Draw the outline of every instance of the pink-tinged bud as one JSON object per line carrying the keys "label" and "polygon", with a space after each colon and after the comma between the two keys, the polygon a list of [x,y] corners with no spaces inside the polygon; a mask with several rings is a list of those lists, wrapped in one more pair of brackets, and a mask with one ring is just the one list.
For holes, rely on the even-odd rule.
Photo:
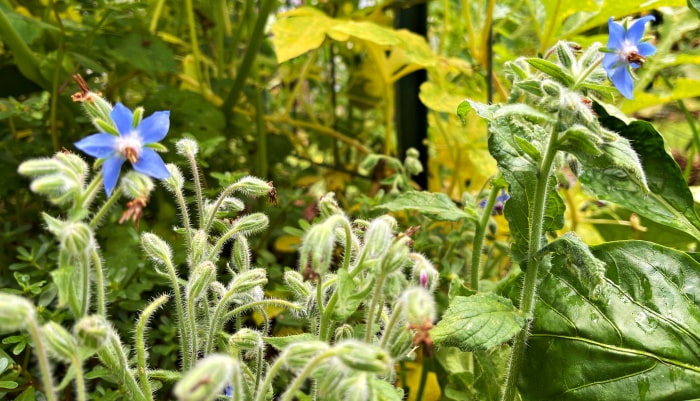
{"label": "pink-tinged bud", "polygon": [[422,270],[420,273],[419,281],[421,286],[422,287],[426,289],[428,288],[428,276],[426,271]]}

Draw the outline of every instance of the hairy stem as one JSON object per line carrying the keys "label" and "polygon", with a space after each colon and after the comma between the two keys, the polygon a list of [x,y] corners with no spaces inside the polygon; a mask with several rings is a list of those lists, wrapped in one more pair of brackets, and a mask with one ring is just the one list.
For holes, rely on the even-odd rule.
{"label": "hairy stem", "polygon": [[541,248],[542,244],[543,225],[549,181],[552,166],[557,149],[558,132],[555,124],[550,136],[544,157],[539,167],[534,200],[530,213],[531,219],[529,238],[528,259],[525,263],[527,267],[520,302],[520,308],[529,320],[525,326],[517,335],[511,350],[511,354],[506,377],[506,384],[502,399],[504,401],[512,401],[516,397],[519,374],[522,367],[526,343],[528,338],[536,294],[536,287],[540,260],[533,257]]}
{"label": "hairy stem", "polygon": [[47,401],[58,401],[55,393],[52,375],[46,350],[41,337],[39,324],[33,316],[28,323],[27,329],[30,335],[39,364],[39,366],[43,381],[43,388]]}
{"label": "hairy stem", "polygon": [[96,246],[93,246],[90,252],[90,256],[95,270],[96,292],[97,303],[96,307],[96,311],[98,315],[106,316],[106,304],[105,291],[104,274],[102,266],[102,261],[100,256],[97,250]]}
{"label": "hairy stem", "polygon": [[483,241],[490,216],[498,196],[498,192],[501,188],[497,185],[493,185],[486,203],[481,217],[475,232],[471,258],[470,271],[470,288],[476,291],[479,291],[479,282],[481,270],[481,258],[483,245]]}
{"label": "hairy stem", "polygon": [[183,360],[183,367],[185,371],[190,369],[192,365],[192,344],[188,325],[187,327],[180,288],[180,284],[174,267],[171,261],[166,259],[165,261],[175,296],[176,308],[178,319],[178,323],[180,335],[180,344]]}
{"label": "hairy stem", "polygon": [[135,348],[137,359],[137,372],[141,388],[147,400],[152,401],[153,399],[150,383],[147,372],[146,350],[144,335],[147,325],[147,323],[153,313],[169,300],[168,295],[163,295],[151,302],[144,310],[139,317],[137,324],[135,335]]}
{"label": "hairy stem", "polygon": [[382,291],[385,278],[386,278],[386,273],[382,272],[379,275],[375,284],[374,293],[370,304],[365,331],[365,342],[371,343],[372,332],[372,328],[376,313],[376,309],[380,301]]}

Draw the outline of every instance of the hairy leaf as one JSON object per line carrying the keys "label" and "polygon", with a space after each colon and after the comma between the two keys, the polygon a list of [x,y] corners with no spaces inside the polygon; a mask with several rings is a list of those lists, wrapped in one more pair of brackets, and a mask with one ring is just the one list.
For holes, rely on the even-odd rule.
{"label": "hairy leaf", "polygon": [[580,178],[585,188],[603,199],[617,203],[653,221],[684,231],[700,240],[700,219],[694,209],[694,201],[678,165],[665,150],[663,139],[651,123],[640,121],[634,121],[628,124],[617,118],[610,115],[598,105],[595,110],[599,114],[601,123],[607,128],[617,132],[629,141],[641,162],[650,192],[646,194],[633,182],[627,174],[623,174],[617,169],[602,166],[583,170]]}
{"label": "hairy leaf", "polygon": [[447,221],[457,221],[463,219],[469,219],[474,220],[478,218],[476,213],[470,209],[466,211],[457,207],[453,201],[445,194],[441,193],[420,192],[416,191],[403,192],[395,198],[388,202],[375,207],[375,209],[381,209],[393,212],[404,211],[408,210],[413,211],[417,211],[421,214],[436,220]]}
{"label": "hairy leaf", "polygon": [[526,320],[523,314],[518,310],[514,308],[510,300],[492,293],[484,293],[466,297],[458,296],[453,299],[440,322],[430,332],[431,337],[437,346],[455,346],[464,351],[485,350],[503,343],[509,340],[522,329]]}
{"label": "hairy leaf", "polygon": [[528,343],[520,384],[523,399],[572,400],[620,400],[624,399],[653,400],[684,400],[700,398],[700,264],[684,253],[643,241],[621,241],[593,247],[592,254],[608,266],[603,279],[590,294],[588,285],[562,261],[553,260],[552,268],[539,285],[539,294],[531,336]]}

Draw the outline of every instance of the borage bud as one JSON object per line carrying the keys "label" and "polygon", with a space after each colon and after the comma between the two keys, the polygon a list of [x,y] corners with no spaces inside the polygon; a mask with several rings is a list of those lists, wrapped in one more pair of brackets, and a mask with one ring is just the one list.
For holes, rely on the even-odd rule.
{"label": "borage bud", "polygon": [[188,138],[184,138],[177,141],[175,145],[177,153],[185,157],[197,155],[198,151],[198,145],[196,141]]}
{"label": "borage bud", "polygon": [[261,333],[257,331],[247,328],[242,328],[229,337],[228,343],[230,347],[239,351],[245,352],[248,357],[252,356],[255,353],[262,350],[264,345]]}
{"label": "borage bud", "polygon": [[166,168],[171,176],[162,180],[161,181],[167,190],[174,192],[182,190],[184,183],[184,177],[180,169],[175,165],[171,163],[167,163]]}
{"label": "borage bud", "polygon": [[404,163],[407,172],[412,175],[416,175],[421,173],[423,171],[423,167],[419,159],[420,154],[417,150],[413,148],[409,148],[406,153],[406,157]]}
{"label": "borage bud", "polygon": [[145,175],[132,170],[124,175],[121,180],[120,183],[121,188],[125,196],[130,199],[145,198],[149,198],[150,194],[154,188],[154,184],[152,179]]}
{"label": "borage bud", "polygon": [[415,261],[412,271],[412,280],[415,284],[432,292],[437,288],[439,281],[439,273],[434,267],[423,255],[416,253],[411,253],[410,258]]}
{"label": "borage bud", "polygon": [[0,333],[6,333],[24,329],[30,321],[34,320],[36,313],[34,305],[26,299],[19,296],[4,293],[0,293]]}
{"label": "borage bud", "polygon": [[393,230],[396,226],[396,221],[392,216],[385,215],[373,220],[370,225],[365,234],[363,251],[364,253],[364,257],[370,260],[380,258],[388,252],[391,246],[393,235]]}
{"label": "borage bud", "polygon": [[335,343],[339,342],[343,340],[352,339],[354,334],[354,331],[352,326],[346,323],[337,328],[334,333],[334,341]]}
{"label": "borage bud", "polygon": [[318,274],[323,274],[329,269],[333,256],[333,252],[335,248],[335,231],[334,227],[324,223],[320,223],[312,226],[307,232],[304,237],[300,249],[300,269],[304,272],[311,270]]}
{"label": "borage bud", "polygon": [[236,374],[240,374],[239,361],[227,355],[217,354],[212,354],[199,361],[193,369],[187,372],[175,386],[173,392],[179,401],[212,401],[221,395],[224,388],[227,384],[231,383],[232,377]]}
{"label": "borage bud", "polygon": [[245,176],[237,181],[234,185],[240,191],[249,195],[254,196],[265,196],[269,193],[271,188],[271,184],[267,182],[256,177],[250,176]]}
{"label": "borage bud", "polygon": [[189,298],[195,301],[202,297],[206,292],[216,275],[216,268],[211,261],[204,261],[196,266],[192,271],[192,274],[187,283],[186,290]]}
{"label": "borage bud", "polygon": [[361,373],[352,375],[341,382],[339,386],[340,390],[344,395],[344,401],[371,401],[377,399],[378,394],[374,394],[373,388],[370,384],[368,374],[364,373]]}
{"label": "borage bud", "polygon": [[385,272],[392,272],[404,266],[404,264],[408,261],[409,245],[412,240],[407,236],[402,236],[404,237],[397,238],[391,246],[382,262],[382,270]]}
{"label": "borage bud", "polygon": [[334,347],[337,352],[336,355],[343,364],[354,370],[375,373],[383,373],[387,371],[391,365],[391,359],[385,350],[377,346],[355,340],[345,340]]}
{"label": "borage bud", "polygon": [[210,247],[208,240],[208,236],[205,232],[201,230],[197,230],[192,237],[192,240],[189,252],[188,253],[188,264],[191,266],[195,266],[200,263],[204,261],[206,257],[209,253]]}
{"label": "borage bud", "polygon": [[42,216],[47,224],[48,230],[58,238],[61,246],[65,250],[71,255],[83,255],[94,247],[94,239],[92,230],[87,224],[80,222],[65,222],[54,218],[43,212]]}
{"label": "borage bud", "polygon": [[231,258],[233,264],[238,271],[242,272],[250,270],[251,266],[251,251],[246,237],[240,235],[236,240],[233,246]]}
{"label": "borage bud", "polygon": [[83,158],[73,153],[69,152],[59,152],[55,154],[55,158],[67,169],[67,172],[64,168],[64,173],[67,173],[76,180],[76,184],[82,184],[89,170],[88,165],[83,159]]}
{"label": "borage bud", "polygon": [[256,268],[245,272],[241,272],[233,278],[229,286],[229,289],[237,293],[243,293],[257,286],[264,286],[267,282],[266,270],[260,268]]}
{"label": "borage bud", "polygon": [[306,367],[310,360],[329,349],[329,345],[325,342],[314,340],[301,342],[293,343],[285,347],[280,357],[284,363],[285,367],[293,371],[299,371]]}
{"label": "borage bud", "polygon": [[77,338],[81,345],[85,346],[91,349],[98,349],[103,345],[111,334],[111,329],[103,316],[99,315],[92,315],[81,318],[76,324],[73,329],[74,334]]}
{"label": "borage bud", "polygon": [[402,310],[409,324],[414,325],[421,325],[428,321],[432,323],[436,318],[436,310],[434,298],[427,290],[421,287],[414,287],[404,291],[399,300],[402,305]]}
{"label": "borage bud", "polygon": [[51,174],[55,174],[59,172],[61,167],[58,161],[53,158],[40,158],[28,160],[20,164],[17,170],[19,174],[32,177],[42,176]]}
{"label": "borage bud", "polygon": [[36,193],[49,196],[54,204],[61,204],[70,199],[65,195],[70,195],[77,187],[75,182],[62,174],[51,174],[34,179],[30,185],[30,190]]}
{"label": "borage bud", "polygon": [[41,332],[44,339],[46,340],[47,348],[56,358],[66,362],[68,362],[74,359],[78,353],[78,345],[76,339],[63,327],[59,324],[54,322],[50,322],[41,327]]}
{"label": "borage bud", "polygon": [[233,222],[233,226],[225,236],[229,236],[235,234],[247,236],[250,235],[255,234],[266,229],[269,224],[269,218],[264,213],[254,213],[242,216]]}
{"label": "borage bud", "polygon": [[309,284],[305,282],[303,276],[298,271],[289,270],[284,273],[284,281],[287,287],[291,290],[294,295],[295,299],[300,300],[306,300],[311,294],[311,289]]}
{"label": "borage bud", "polygon": [[172,256],[172,251],[168,244],[158,236],[147,232],[142,234],[141,239],[141,243],[144,250],[151,259],[158,264],[163,264],[170,263]]}
{"label": "borage bud", "polygon": [[330,192],[321,197],[322,198],[318,201],[318,205],[320,216],[324,219],[336,214],[341,215],[345,215],[335,199],[335,194],[332,192]]}

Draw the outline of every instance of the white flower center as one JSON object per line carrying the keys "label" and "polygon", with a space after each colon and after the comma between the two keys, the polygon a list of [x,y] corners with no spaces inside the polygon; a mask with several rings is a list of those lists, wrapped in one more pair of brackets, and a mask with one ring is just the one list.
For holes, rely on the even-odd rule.
{"label": "white flower center", "polygon": [[133,131],[126,135],[121,136],[117,139],[116,146],[116,151],[121,155],[127,159],[132,163],[137,162],[140,156],[143,146],[143,144],[139,134],[137,131]]}
{"label": "white flower center", "polygon": [[630,57],[634,55],[638,55],[639,51],[636,44],[632,43],[627,40],[625,40],[622,44],[621,48],[618,54],[619,56],[620,62],[626,63],[630,63]]}

